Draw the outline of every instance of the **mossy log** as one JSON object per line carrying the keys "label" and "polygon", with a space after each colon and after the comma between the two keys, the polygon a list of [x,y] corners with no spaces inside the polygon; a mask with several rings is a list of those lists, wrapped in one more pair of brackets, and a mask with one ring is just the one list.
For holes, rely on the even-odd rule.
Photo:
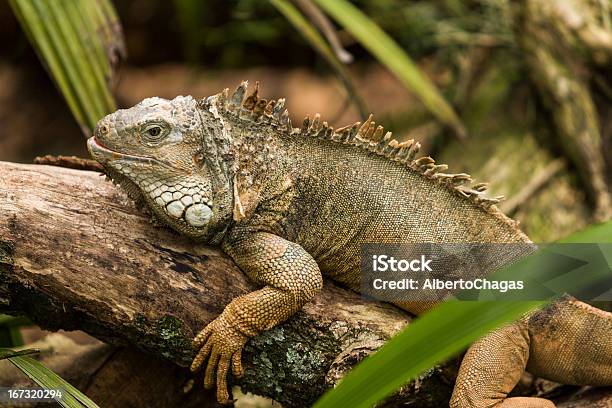
{"label": "mossy log", "polygon": [[[0,162],[0,312],[25,315],[45,329],[80,329],[108,343],[132,346],[186,367],[195,353],[190,344],[193,335],[215,318],[232,299],[256,288],[229,259],[216,249],[197,244],[166,229],[153,226],[145,215],[136,209],[122,192],[104,179],[99,173],[39,165],[25,165]],[[368,301],[353,292],[326,281],[323,291],[297,315],[278,327],[263,333],[248,343],[244,358],[247,372],[238,384],[246,391],[270,397],[288,406],[308,406],[337,381],[355,364],[380,346],[409,322],[409,316],[392,306]],[[447,401],[455,372],[452,364],[449,370],[435,369],[416,385],[408,386],[393,402],[418,402],[420,406],[441,406]]]}

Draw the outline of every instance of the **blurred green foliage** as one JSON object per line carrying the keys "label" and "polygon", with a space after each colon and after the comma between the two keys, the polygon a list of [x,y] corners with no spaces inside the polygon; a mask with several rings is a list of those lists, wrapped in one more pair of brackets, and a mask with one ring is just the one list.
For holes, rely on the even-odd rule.
{"label": "blurred green foliage", "polygon": [[[197,0],[174,0],[172,14],[162,16],[170,19],[164,24],[175,28],[181,37],[179,42],[185,60],[196,64],[213,65],[217,69],[243,67],[253,65],[313,65],[314,55],[309,45],[267,1],[249,0],[215,0],[204,2]],[[375,22],[410,55],[415,58],[434,54],[451,58],[457,49],[483,43],[509,46],[512,42],[512,33],[509,24],[509,4],[507,0],[410,0],[357,0],[351,2]],[[368,53],[345,32],[340,29],[339,36],[358,58],[369,58]],[[159,10],[166,7],[161,1],[150,1],[147,6],[149,17],[157,23]],[[128,6],[117,2],[120,11]],[[130,15],[129,10],[125,10],[122,15]]]}
{"label": "blurred green foliage", "polygon": [[439,92],[436,85],[432,83],[427,75],[423,73],[411,57],[386,33],[360,10],[345,0],[317,0],[317,4],[321,7],[346,29],[388,69],[393,72],[404,86],[415,94],[434,116],[454,130],[455,134],[460,137],[465,137],[465,130],[461,121],[453,109]]}
{"label": "blurred green foliage", "polygon": [[11,0],[10,4],[23,29],[49,73],[54,80],[85,135],[90,135],[98,120],[117,108],[110,90],[113,73],[113,60],[123,48],[123,38],[120,31],[116,30],[117,16],[109,0],[76,0],[72,1],[62,0]]}
{"label": "blurred green foliage", "polygon": [[31,323],[27,318],[20,316],[0,315],[0,347],[18,347],[23,345],[23,339],[20,328],[26,326],[31,325]]}

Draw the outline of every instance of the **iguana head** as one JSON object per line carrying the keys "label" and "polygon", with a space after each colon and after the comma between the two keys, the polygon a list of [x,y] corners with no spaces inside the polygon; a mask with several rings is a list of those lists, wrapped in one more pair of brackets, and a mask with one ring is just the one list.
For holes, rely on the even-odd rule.
{"label": "iguana head", "polygon": [[[182,233],[196,239],[212,242],[217,241],[227,226],[228,213],[226,199],[229,187],[214,158],[207,157],[203,147],[204,129],[196,101],[191,97],[178,96],[173,101],[155,97],[148,98],[131,108],[119,110],[103,118],[98,123],[93,136],[88,141],[88,148],[93,158],[103,164],[109,176],[127,190],[130,197],[147,207],[161,221]],[[218,195],[214,190],[223,192]]]}

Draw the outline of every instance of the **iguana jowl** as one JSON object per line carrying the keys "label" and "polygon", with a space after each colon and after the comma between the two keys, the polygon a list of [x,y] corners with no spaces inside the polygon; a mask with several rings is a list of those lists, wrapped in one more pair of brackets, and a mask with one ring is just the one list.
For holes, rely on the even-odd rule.
{"label": "iguana jowl", "polygon": [[[193,341],[199,351],[191,367],[196,371],[207,360],[204,382],[208,389],[216,384],[218,401],[228,402],[227,373],[242,375],[241,350],[248,339],[292,316],[321,289],[323,274],[358,291],[360,287],[360,252],[362,243],[483,242],[530,242],[513,221],[503,215],[494,205],[498,200],[484,196],[484,184],[465,185],[472,180],[465,174],[448,174],[429,157],[415,158],[420,145],[412,141],[399,143],[371,120],[334,130],[317,116],[312,120],[306,118],[300,130],[292,127],[283,99],[268,101],[258,98],[258,89],[246,97],[246,83],[242,83],[231,96],[228,90],[202,100],[180,96],[172,100],[149,98],[128,110],[119,110],[101,120],[88,144],[91,155],[105,166],[109,175],[126,189],[131,197],[145,205],[160,221],[195,239],[220,246],[261,289],[233,300]],[[563,383],[612,385],[612,315],[574,300],[564,300],[494,332],[474,344],[464,358],[451,401],[452,407],[553,407],[550,401],[538,398],[506,398],[526,368],[537,375]],[[398,305],[418,315],[432,305],[417,302]]]}

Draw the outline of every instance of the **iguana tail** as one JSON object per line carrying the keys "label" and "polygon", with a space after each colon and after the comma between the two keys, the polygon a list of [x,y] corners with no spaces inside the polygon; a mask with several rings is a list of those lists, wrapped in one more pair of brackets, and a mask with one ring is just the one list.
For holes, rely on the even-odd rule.
{"label": "iguana tail", "polygon": [[515,386],[525,370],[537,376],[565,384],[612,386],[612,314],[595,308],[572,298],[567,297],[518,321],[493,332],[473,344],[463,359],[450,404],[452,408],[480,408],[484,407],[507,408],[554,408],[554,404],[547,399],[518,397],[506,398],[508,394]]}

